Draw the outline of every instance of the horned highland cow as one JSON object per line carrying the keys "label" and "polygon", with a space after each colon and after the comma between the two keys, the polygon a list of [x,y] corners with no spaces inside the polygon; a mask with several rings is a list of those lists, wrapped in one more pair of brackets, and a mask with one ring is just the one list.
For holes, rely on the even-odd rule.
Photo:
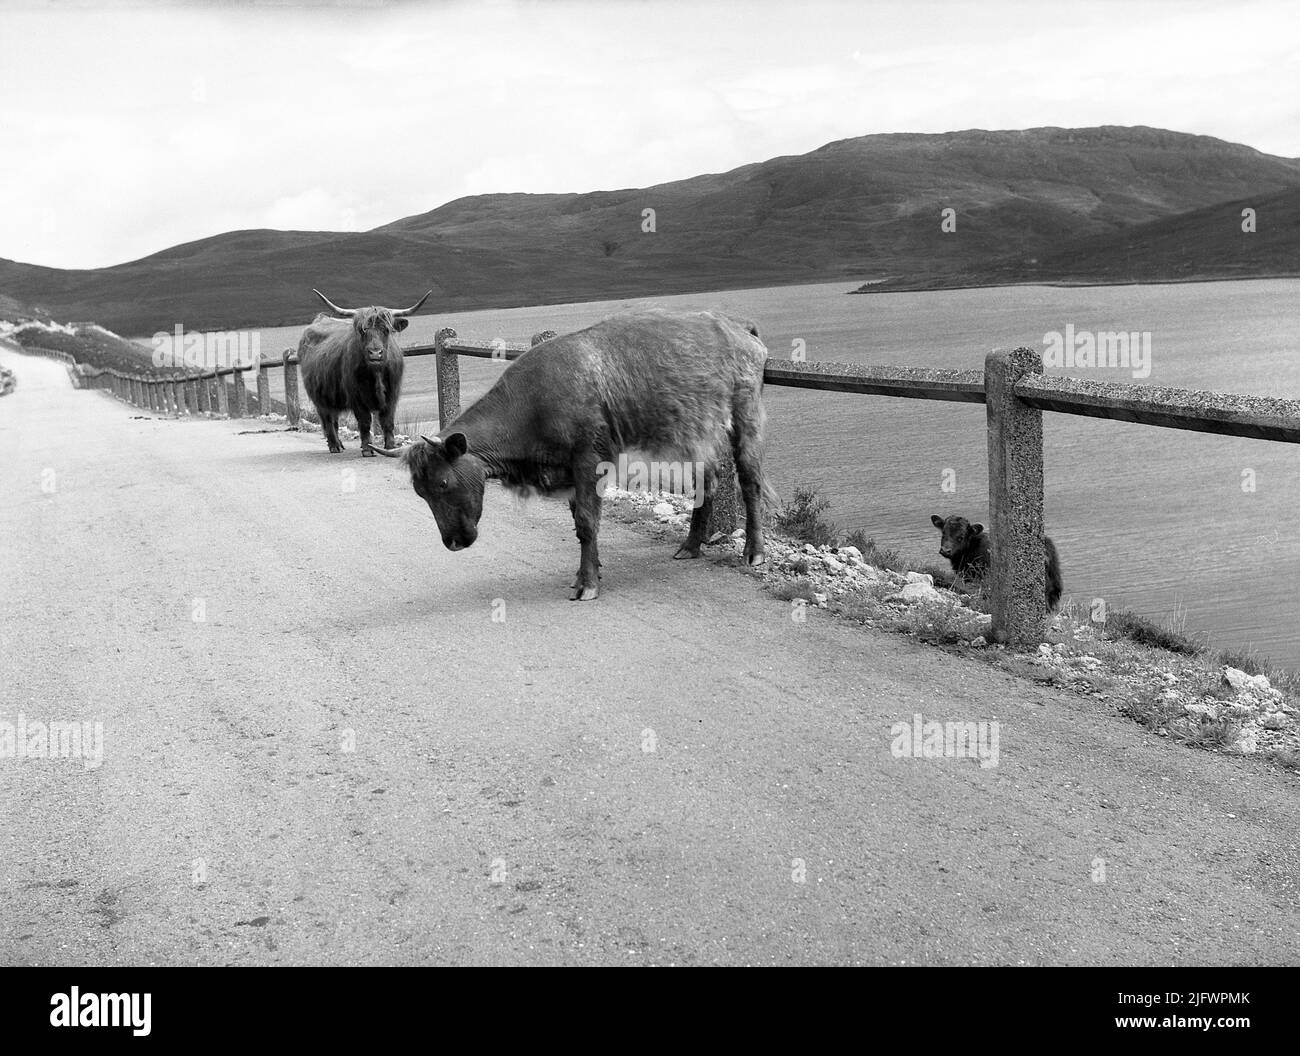
{"label": "horned highland cow", "polygon": [[394,447],[394,417],[401,390],[404,360],[395,335],[410,325],[408,317],[421,307],[432,291],[409,309],[393,309],[375,306],[355,309],[340,308],[319,292],[312,290],[341,319],[320,312],[303,333],[297,349],[305,391],[319,415],[329,452],[338,453],[344,450],[338,435],[339,415],[350,409],[357,421],[363,457],[374,457],[370,441],[372,414],[378,414],[385,448]]}
{"label": "horned highland cow", "polygon": [[[941,531],[940,555],[949,559],[955,573],[968,581],[980,581],[987,572],[991,563],[991,541],[982,524],[972,523],[960,516],[941,517],[932,514],[932,524]],[[1058,605],[1063,591],[1063,582],[1057,550],[1052,540],[1044,535],[1045,567],[1045,598],[1048,611],[1054,611]]]}
{"label": "horned highland cow", "polygon": [[434,437],[423,437],[404,452],[415,492],[430,506],[446,548],[456,551],[474,544],[487,477],[517,491],[551,493],[573,489],[572,511],[581,554],[571,599],[590,600],[599,596],[598,536],[603,469],[627,453],[704,466],[702,498],[693,510],[688,533],[675,558],[698,558],[706,536],[716,481],[715,461],[724,444],[730,445],[746,510],[745,560],[755,566],[766,560],[761,530],[761,503],[775,498],[763,475],[761,456],[764,416],[762,385],[767,351],[753,326],[714,312],[682,313],[643,311],[612,317],[581,331],[544,341],[513,362],[485,395]]}

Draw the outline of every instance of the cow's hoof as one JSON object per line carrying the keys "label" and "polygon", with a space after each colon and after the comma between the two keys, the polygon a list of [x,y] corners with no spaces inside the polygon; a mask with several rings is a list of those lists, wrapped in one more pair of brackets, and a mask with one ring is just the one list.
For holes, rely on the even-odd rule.
{"label": "cow's hoof", "polygon": [[759,566],[766,563],[766,556],[764,552],[760,551],[746,554],[746,561],[749,566]]}
{"label": "cow's hoof", "polygon": [[361,453],[363,457],[376,457],[374,450],[367,444],[363,444]]}
{"label": "cow's hoof", "polygon": [[701,557],[700,549],[698,544],[693,545],[683,544],[674,555],[672,559],[677,560],[697,559]]}
{"label": "cow's hoof", "polygon": [[575,585],[571,595],[571,600],[585,601],[597,599],[599,593],[598,586],[583,587]]}

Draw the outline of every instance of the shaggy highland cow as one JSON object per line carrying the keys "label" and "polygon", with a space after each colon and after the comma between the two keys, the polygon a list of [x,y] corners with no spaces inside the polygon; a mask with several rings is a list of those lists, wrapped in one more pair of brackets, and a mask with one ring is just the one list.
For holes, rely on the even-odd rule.
{"label": "shaggy highland cow", "polygon": [[518,491],[552,493],[573,489],[572,512],[582,554],[571,596],[574,601],[598,597],[599,560],[597,542],[601,503],[599,483],[619,455],[630,452],[679,463],[704,464],[703,494],[692,515],[688,534],[675,557],[698,558],[706,535],[716,480],[714,462],[724,443],[730,445],[746,509],[745,559],[753,566],[766,560],[761,530],[761,503],[773,497],[760,465],[764,412],[761,396],[767,351],[753,326],[714,312],[674,313],[655,311],[624,314],[535,346],[510,365],[491,389],[435,437],[423,437],[404,453],[415,491],[431,508],[446,547],[456,552],[473,544],[482,510],[485,480],[491,476]]}
{"label": "shaggy highland cow", "polygon": [[[932,514],[931,522],[942,532],[939,554],[949,560],[955,573],[969,581],[981,581],[991,564],[991,542],[981,523],[971,523],[961,516],[940,517]],[[1055,610],[1062,595],[1063,581],[1056,547],[1050,538],[1044,537],[1046,589],[1045,593],[1048,612]]]}
{"label": "shaggy highland cow", "polygon": [[311,291],[343,319],[320,313],[304,332],[298,346],[300,369],[307,394],[318,413],[330,453],[344,451],[338,436],[338,416],[349,409],[356,416],[363,457],[374,457],[371,445],[371,414],[378,413],[385,449],[394,446],[394,416],[400,393],[404,362],[395,334],[409,326],[409,316],[421,307],[432,290],[410,308],[401,310],[375,306],[350,310],[336,306],[317,290]]}

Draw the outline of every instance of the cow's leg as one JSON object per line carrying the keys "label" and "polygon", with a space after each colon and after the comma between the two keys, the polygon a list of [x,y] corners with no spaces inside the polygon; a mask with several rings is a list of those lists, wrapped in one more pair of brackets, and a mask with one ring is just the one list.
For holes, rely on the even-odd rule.
{"label": "cow's leg", "polygon": [[[575,518],[575,526],[576,524],[576,500],[571,498],[568,503],[571,513]],[[573,586],[576,588],[580,586],[580,571],[575,577]],[[597,574],[598,580],[601,576],[601,562],[597,559]],[[597,499],[598,509],[602,497],[598,494]]]}
{"label": "cow's leg", "polygon": [[372,412],[368,409],[354,405],[352,412],[356,420],[360,437],[361,453],[363,457],[375,457],[375,453],[370,448],[371,440]]}
{"label": "cow's leg", "polygon": [[339,439],[337,430],[338,424],[338,416],[336,412],[328,412],[321,409],[320,414],[322,429],[328,446],[328,450],[332,453],[338,453],[344,450],[342,443]]}
{"label": "cow's leg", "polygon": [[383,446],[387,451],[395,448],[395,402],[390,401],[385,408],[380,411],[378,416],[383,438]]}
{"label": "cow's leg", "polygon": [[580,563],[573,587],[571,600],[592,600],[598,597],[600,572],[597,539],[601,508],[601,498],[597,488],[597,461],[594,456],[589,459],[580,459],[574,467],[575,492],[571,505],[573,513],[576,533],[581,549]]}
{"label": "cow's leg", "polygon": [[700,558],[700,547],[706,540],[707,528],[711,517],[716,487],[716,466],[711,462],[704,465],[702,479],[694,482],[697,491],[695,495],[696,503],[692,513],[688,535],[686,539],[675,554],[674,560]]}
{"label": "cow's leg", "polygon": [[733,441],[734,462],[746,511],[746,540],[743,554],[748,565],[755,566],[765,563],[765,549],[762,534],[762,515],[763,481],[761,460],[757,439],[742,428],[737,428]]}

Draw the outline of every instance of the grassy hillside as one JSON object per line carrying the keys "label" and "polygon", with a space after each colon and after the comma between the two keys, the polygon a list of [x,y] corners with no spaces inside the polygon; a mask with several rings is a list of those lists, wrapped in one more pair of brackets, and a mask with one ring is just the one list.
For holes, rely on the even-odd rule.
{"label": "grassy hillside", "polygon": [[[1251,196],[1128,227],[1114,232],[1072,240],[1061,248],[1037,258],[1027,254],[1013,254],[976,269],[940,276],[922,272],[863,287],[858,292],[869,293],[975,285],[1045,282],[1090,283],[1165,282],[1262,276],[1300,276],[1300,187],[1273,194]],[[1252,234],[1242,231],[1243,209],[1255,209],[1257,229]]]}
{"label": "grassy hillside", "polygon": [[[983,273],[989,260],[1003,267],[1050,259],[1066,244],[1108,237],[1129,228],[1216,204],[1300,187],[1300,163],[1215,139],[1147,128],[1107,128],[877,135],[840,141],[811,152],[647,188],[565,194],[500,194],[468,197],[365,233],[244,231],[215,236],[110,268],[71,272],[0,260],[0,295],[61,318],[93,318],[121,332],[136,334],[174,327],[214,328],[301,322],[316,311],[310,288],[319,286],[340,303],[409,302],[433,286],[432,308],[456,310],[821,280],[899,278],[943,284]],[[940,232],[940,211],[957,210],[959,236]],[[655,209],[656,231],[641,231],[644,209]]]}

